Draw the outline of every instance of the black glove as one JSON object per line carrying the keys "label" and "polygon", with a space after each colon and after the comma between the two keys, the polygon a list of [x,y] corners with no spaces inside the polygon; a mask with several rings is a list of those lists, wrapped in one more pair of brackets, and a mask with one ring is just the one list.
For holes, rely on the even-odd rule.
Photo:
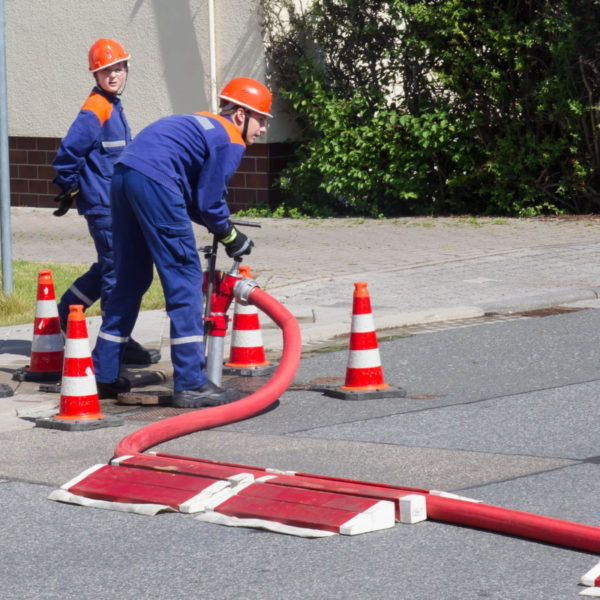
{"label": "black glove", "polygon": [[78,186],[73,186],[70,190],[66,191],[62,191],[59,195],[54,198],[54,201],[58,203],[59,207],[53,212],[53,215],[58,217],[62,216],[67,213],[72,206],[74,200],[78,194],[79,190]]}
{"label": "black glove", "polygon": [[235,258],[246,254],[250,254],[251,250],[254,245],[253,241],[240,231],[230,222],[227,232],[223,236],[219,238],[219,241],[224,244],[228,256]]}

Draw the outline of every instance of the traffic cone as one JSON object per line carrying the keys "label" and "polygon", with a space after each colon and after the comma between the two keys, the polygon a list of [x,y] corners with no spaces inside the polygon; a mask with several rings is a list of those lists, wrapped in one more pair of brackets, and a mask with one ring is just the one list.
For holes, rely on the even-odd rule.
{"label": "traffic cone", "polygon": [[119,425],[123,422],[122,418],[107,417],[100,410],[99,400],[89,343],[83,305],[69,305],[70,311],[67,324],[66,343],[61,385],[60,412],[52,417],[36,420],[36,425],[42,427],[73,430],[95,429],[101,427]]}
{"label": "traffic cone", "polygon": [[395,388],[385,383],[383,373],[369,295],[366,282],[355,282],[355,286],[348,359],[344,385],[324,390],[327,395],[348,399],[380,398],[394,396],[405,396],[405,391],[399,388]]}
{"label": "traffic cone", "polygon": [[[236,299],[234,305],[234,312],[229,362],[224,363],[223,373],[230,374],[235,374],[247,376],[264,375],[271,371],[275,368],[265,357],[257,307],[250,304],[244,305]],[[239,270],[243,278],[252,278],[250,267],[246,265],[240,265]]]}
{"label": "traffic cone", "polygon": [[55,295],[51,270],[40,270],[38,274],[38,281],[37,298],[30,359],[30,365],[13,373],[13,379],[20,381],[33,381],[38,382],[59,381],[61,377],[64,352],[64,342],[60,327],[60,323]]}

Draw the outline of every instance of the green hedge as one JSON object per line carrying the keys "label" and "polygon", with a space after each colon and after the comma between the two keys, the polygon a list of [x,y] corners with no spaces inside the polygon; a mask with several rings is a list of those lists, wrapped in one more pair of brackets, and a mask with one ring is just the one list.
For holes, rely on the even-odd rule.
{"label": "green hedge", "polygon": [[595,212],[599,207],[600,173],[600,137],[598,128],[600,93],[598,28],[600,24],[600,0],[509,1],[502,3],[456,0],[413,2],[365,0],[314,0],[307,9],[298,8],[293,0],[262,0],[270,72],[298,127],[300,142],[293,160],[282,173],[279,183],[287,207],[311,215],[354,214],[374,216],[408,214],[500,214],[526,216],[548,213]]}

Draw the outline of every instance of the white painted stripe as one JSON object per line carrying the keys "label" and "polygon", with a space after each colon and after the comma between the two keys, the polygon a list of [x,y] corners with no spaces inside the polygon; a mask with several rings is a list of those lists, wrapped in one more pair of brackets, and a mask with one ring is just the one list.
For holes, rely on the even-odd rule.
{"label": "white painted stripe", "polygon": [[372,368],[381,366],[381,361],[378,347],[374,349],[366,350],[353,350],[349,351],[347,368]]}
{"label": "white painted stripe", "polygon": [[55,300],[37,300],[36,307],[35,318],[47,318],[58,317],[57,305]]}
{"label": "white painted stripe", "polygon": [[132,513],[148,516],[153,516],[161,512],[176,512],[172,508],[166,505],[146,503],[142,504],[114,502],[93,499],[80,496],[71,493],[65,490],[59,489],[52,492],[47,499],[88,507],[106,509]]}
{"label": "white painted stripe", "polygon": [[62,352],[64,348],[63,336],[61,334],[39,335],[33,335],[31,350],[34,352]]}
{"label": "white painted stripe", "polygon": [[203,342],[203,337],[201,336],[189,336],[187,337],[173,338],[172,337],[170,341],[171,345],[176,345],[190,343],[194,343]]}
{"label": "white painted stripe", "polygon": [[395,526],[395,504],[393,501],[385,500],[381,500],[365,511],[364,512],[372,517],[374,530],[389,528]]}
{"label": "white painted stripe", "polygon": [[92,303],[93,305],[93,301],[79,290],[75,285],[71,285],[69,289],[73,294],[83,302],[86,307],[89,307]]}
{"label": "white painted stripe", "polygon": [[125,455],[123,456],[117,457],[110,460],[109,464],[113,465],[114,466],[119,466],[121,462],[131,458],[134,456],[132,455]]}
{"label": "white painted stripe", "polygon": [[178,506],[181,513],[194,513],[204,511],[206,506],[217,493],[231,486],[228,481],[222,480],[218,480],[200,492],[183,503]]}
{"label": "white painted stripe", "polygon": [[376,331],[372,312],[367,314],[356,314],[352,316],[351,331],[355,333],[363,333]]}
{"label": "white painted stripe", "polygon": [[343,535],[355,535],[370,532],[372,531],[372,520],[370,516],[363,513],[359,513],[340,526],[339,533]]}
{"label": "white painted stripe", "polygon": [[580,581],[582,585],[591,586],[595,586],[595,581],[600,575],[600,563],[598,563],[583,576],[582,576]]}
{"label": "white painted stripe", "polygon": [[97,390],[96,381],[93,373],[89,373],[85,376],[78,377],[66,376],[62,376],[61,391],[61,396],[88,396],[97,394]]}
{"label": "white painted stripe", "polygon": [[228,486],[215,494],[205,503],[203,510],[212,510],[214,509],[236,495],[236,492],[231,486],[228,481]]}
{"label": "white painted stripe", "polygon": [[61,488],[67,490],[69,489],[81,481],[89,475],[93,473],[102,467],[107,466],[103,464],[96,464],[85,470],[81,473],[61,486]]}
{"label": "white painted stripe", "polygon": [[274,468],[265,468],[265,471],[271,473],[287,475],[292,475],[292,476],[296,475],[296,471],[286,470],[281,470]]}
{"label": "white painted stripe", "polygon": [[241,302],[236,302],[235,307],[234,313],[244,315],[258,314],[258,310],[255,306],[250,304],[246,305],[239,303]]}
{"label": "white painted stripe", "polygon": [[255,483],[253,475],[246,473],[240,473],[227,478],[228,487],[216,493],[206,503],[203,510],[213,510],[247,487]]}
{"label": "white painted stripe", "polygon": [[476,503],[481,503],[483,501],[459,495],[448,492],[437,490],[429,490],[429,493],[432,495],[464,501]]}
{"label": "white painted stripe", "polygon": [[261,519],[245,519],[227,516],[216,512],[209,511],[196,516],[195,519],[199,521],[233,527],[244,527],[262,529],[278,533],[292,535],[309,538],[328,537],[335,535],[335,532],[326,531],[315,529],[298,527]]}
{"label": "white painted stripe", "polygon": [[118,343],[125,343],[129,341],[129,337],[123,337],[115,336],[111,334],[109,334],[100,330],[97,336],[108,341]]}
{"label": "white painted stripe", "polygon": [[253,348],[262,346],[262,336],[260,330],[233,330],[231,346],[246,348]]}
{"label": "white painted stripe", "polygon": [[591,588],[587,588],[578,594],[581,596],[592,597],[595,597],[600,598],[600,587],[589,587]]}
{"label": "white painted stripe", "polygon": [[228,477],[227,479],[235,490],[238,492],[254,482],[255,478],[251,473],[242,472],[235,475]]}
{"label": "white painted stripe", "polygon": [[355,535],[372,531],[390,528],[395,525],[395,510],[394,503],[387,501],[380,501],[365,511],[356,515],[340,526],[339,534],[348,535]]}
{"label": "white painted stripe", "polygon": [[87,358],[91,356],[89,340],[86,336],[86,338],[67,338],[65,346],[65,358]]}

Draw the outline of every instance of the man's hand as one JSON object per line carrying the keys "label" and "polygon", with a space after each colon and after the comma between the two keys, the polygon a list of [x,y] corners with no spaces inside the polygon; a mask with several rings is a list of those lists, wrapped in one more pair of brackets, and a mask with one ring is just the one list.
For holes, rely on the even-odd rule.
{"label": "man's hand", "polygon": [[78,186],[74,186],[74,187],[67,191],[62,191],[59,195],[54,198],[54,201],[58,203],[58,207],[53,213],[53,215],[58,217],[62,216],[68,212],[72,205],[74,200],[78,194],[79,190]]}
{"label": "man's hand", "polygon": [[246,254],[250,254],[251,250],[254,245],[253,241],[240,231],[231,223],[230,224],[226,234],[219,238],[219,241],[224,244],[227,255],[233,258],[239,257]]}

